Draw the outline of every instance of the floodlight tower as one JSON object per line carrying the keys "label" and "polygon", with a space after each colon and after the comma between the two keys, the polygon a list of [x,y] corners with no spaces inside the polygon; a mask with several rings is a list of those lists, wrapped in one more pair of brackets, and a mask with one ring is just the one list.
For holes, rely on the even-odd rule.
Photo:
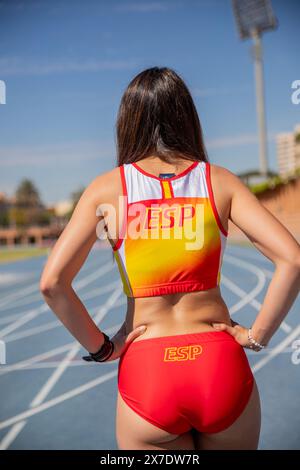
{"label": "floodlight tower", "polygon": [[267,176],[268,169],[267,146],[264,94],[263,58],[261,36],[264,31],[275,29],[278,25],[278,21],[273,13],[270,0],[232,0],[233,9],[240,37],[242,40],[252,38],[253,42],[253,54],[255,69],[256,95],[256,103],[258,127],[259,139],[259,151],[260,173]]}

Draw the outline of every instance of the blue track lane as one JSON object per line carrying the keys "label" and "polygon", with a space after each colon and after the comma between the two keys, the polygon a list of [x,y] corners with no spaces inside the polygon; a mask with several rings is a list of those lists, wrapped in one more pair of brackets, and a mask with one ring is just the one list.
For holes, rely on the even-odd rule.
{"label": "blue track lane", "polygon": [[[115,437],[115,411],[117,392],[117,361],[105,364],[89,364],[81,360],[81,356],[86,353],[63,327],[44,302],[38,289],[38,282],[46,257],[40,257],[0,266],[0,333],[7,345],[7,365],[0,367],[1,406],[0,411],[0,449],[117,449]],[[300,366],[293,363],[295,340],[300,339],[300,300],[297,299],[282,326],[274,336],[267,350],[259,353],[247,352],[260,392],[262,404],[262,426],[260,449],[300,449]],[[251,325],[259,309],[272,275],[273,265],[257,251],[252,248],[228,245],[224,257],[221,287],[223,296],[235,320],[246,325]],[[99,319],[100,328],[112,335],[123,322],[126,308],[126,299],[122,291],[116,265],[112,263],[111,251],[93,249],[76,279],[74,287],[92,316]]]}

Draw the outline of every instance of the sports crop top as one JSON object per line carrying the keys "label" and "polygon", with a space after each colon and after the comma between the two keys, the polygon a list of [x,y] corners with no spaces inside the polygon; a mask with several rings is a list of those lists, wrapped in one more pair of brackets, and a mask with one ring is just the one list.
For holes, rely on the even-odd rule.
{"label": "sports crop top", "polygon": [[113,249],[123,284],[123,291],[129,297],[144,297],[205,290],[218,286],[220,282],[222,259],[227,237],[227,232],[222,225],[215,205],[210,176],[210,164],[202,161],[195,161],[182,172],[172,177],[166,179],[155,176],[145,171],[136,163],[130,163],[119,166],[122,183],[125,208],[119,237]]}

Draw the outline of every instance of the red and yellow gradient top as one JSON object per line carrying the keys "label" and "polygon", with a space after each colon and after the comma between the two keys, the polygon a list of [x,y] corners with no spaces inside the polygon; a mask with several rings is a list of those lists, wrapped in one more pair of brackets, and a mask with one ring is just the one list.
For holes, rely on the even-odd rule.
{"label": "red and yellow gradient top", "polygon": [[180,292],[189,292],[209,289],[219,285],[222,260],[227,234],[222,225],[215,206],[210,179],[210,170],[209,163],[195,161],[183,172],[173,177],[164,180],[144,171],[135,163],[120,166],[124,195],[126,199],[126,211],[119,240],[115,246],[114,251],[123,283],[124,293],[131,297],[143,297],[170,294]]}

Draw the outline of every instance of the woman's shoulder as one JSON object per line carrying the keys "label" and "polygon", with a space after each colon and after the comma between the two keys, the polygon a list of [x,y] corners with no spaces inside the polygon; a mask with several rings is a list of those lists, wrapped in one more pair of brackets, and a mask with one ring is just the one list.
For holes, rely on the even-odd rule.
{"label": "woman's shoulder", "polygon": [[220,165],[210,163],[212,183],[218,187],[227,188],[228,191],[239,186],[244,186],[244,184],[238,176],[233,172],[227,168]]}
{"label": "woman's shoulder", "polygon": [[109,202],[122,192],[122,184],[120,176],[120,167],[115,167],[115,168],[97,175],[92,179],[90,181],[86,187],[85,192],[92,202],[97,205],[101,203]]}
{"label": "woman's shoulder", "polygon": [[91,180],[91,183],[94,183],[95,185],[99,184],[103,185],[107,185],[115,180],[119,179],[120,175],[120,167],[118,166],[110,170],[100,173],[94,177],[95,178]]}
{"label": "woman's shoulder", "polygon": [[223,178],[227,178],[236,177],[236,175],[231,171],[227,168],[223,166],[215,164],[210,163],[211,173],[212,174],[217,178],[218,177]]}

